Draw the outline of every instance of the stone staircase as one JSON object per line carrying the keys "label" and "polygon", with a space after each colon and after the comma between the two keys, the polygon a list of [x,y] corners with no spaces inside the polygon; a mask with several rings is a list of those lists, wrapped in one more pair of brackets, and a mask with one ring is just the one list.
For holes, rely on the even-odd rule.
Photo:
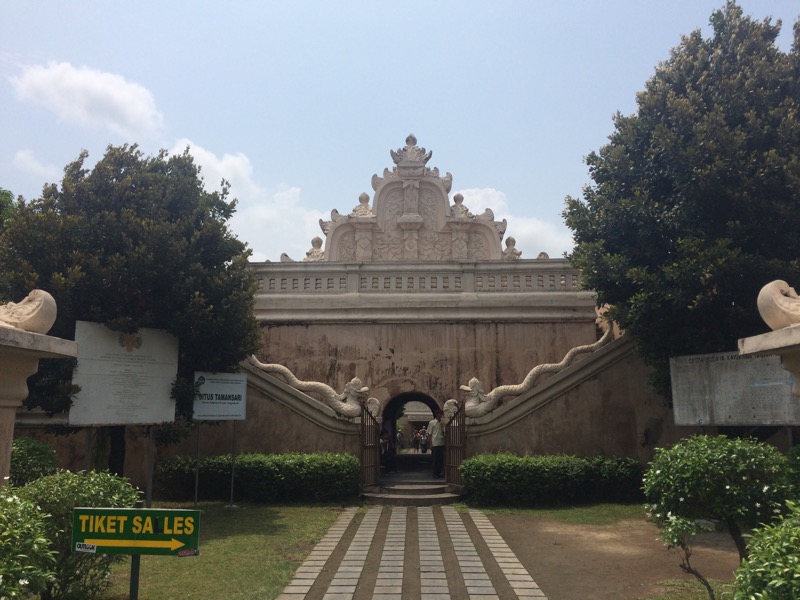
{"label": "stone staircase", "polygon": [[447,485],[441,480],[410,480],[399,482],[383,482],[374,489],[365,491],[362,495],[363,500],[370,504],[405,506],[426,506],[448,504],[456,502],[460,499],[460,495],[447,491]]}
{"label": "stone staircase", "polygon": [[370,504],[376,504],[406,506],[426,506],[448,504],[456,502],[461,498],[459,494],[448,491],[448,487],[444,480],[432,478],[431,470],[430,454],[401,453],[396,456],[397,471],[382,474],[379,485],[365,490],[362,494],[363,500]]}

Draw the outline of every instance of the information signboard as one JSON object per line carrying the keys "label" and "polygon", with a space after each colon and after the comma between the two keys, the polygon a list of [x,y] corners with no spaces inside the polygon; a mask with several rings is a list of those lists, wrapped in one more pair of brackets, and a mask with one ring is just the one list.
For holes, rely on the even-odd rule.
{"label": "information signboard", "polygon": [[675,424],[683,425],[800,425],[800,400],[791,393],[793,382],[793,376],[781,367],[780,358],[776,356],[753,356],[741,355],[735,352],[675,357],[670,359],[671,380]]}
{"label": "information signboard", "polygon": [[247,380],[245,374],[233,373],[221,373],[195,372],[195,381],[199,391],[194,403],[193,416],[194,420],[244,420],[246,413],[246,396]]}
{"label": "information signboard", "polygon": [[115,332],[98,323],[78,321],[76,325],[76,340],[79,344],[78,363],[72,383],[81,387],[69,412],[69,424],[84,426],[101,425],[154,424],[174,421],[174,402],[171,398],[171,387],[176,378],[178,361],[178,339],[162,330],[142,328],[134,334]]}
{"label": "information signboard", "polygon": [[74,552],[97,554],[105,554],[195,556],[199,554],[199,528],[201,511],[197,510],[124,508],[88,508],[78,507],[73,510],[72,548]]}

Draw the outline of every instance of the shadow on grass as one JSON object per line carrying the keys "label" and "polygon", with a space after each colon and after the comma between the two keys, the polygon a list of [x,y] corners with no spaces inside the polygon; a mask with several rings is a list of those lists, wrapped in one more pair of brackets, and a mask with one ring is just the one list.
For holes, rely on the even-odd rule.
{"label": "shadow on grass", "polygon": [[235,537],[258,535],[256,536],[281,537],[290,531],[296,518],[302,518],[304,512],[310,510],[329,509],[339,511],[343,508],[341,504],[287,505],[277,505],[246,503],[238,503],[232,506],[225,502],[213,501],[201,501],[196,505],[192,502],[154,502],[153,508],[162,508],[200,510],[200,543]]}

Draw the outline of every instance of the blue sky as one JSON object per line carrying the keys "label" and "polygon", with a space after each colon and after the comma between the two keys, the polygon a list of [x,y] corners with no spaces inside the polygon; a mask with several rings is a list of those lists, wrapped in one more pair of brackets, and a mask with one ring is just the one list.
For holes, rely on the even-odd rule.
{"label": "blue sky", "polygon": [[[684,34],[700,28],[707,36],[709,17],[725,0],[486,1],[432,2],[192,1],[82,2],[8,0],[0,5],[0,186],[27,198],[37,197],[46,182],[59,182],[64,166],[86,148],[91,165],[110,144],[137,143],[149,155],[163,148],[179,153],[189,144],[210,190],[225,176],[240,204],[231,229],[254,250],[253,261],[278,260],[282,251],[300,260],[332,208],[349,213],[363,191],[372,195],[371,176],[393,166],[388,151],[402,147],[409,132],[434,155],[428,165],[453,174],[452,195],[460,191],[473,214],[488,208],[509,221],[507,235],[515,237],[525,259],[544,251],[555,257],[571,249],[572,239],[561,218],[565,195],[578,196],[589,181],[584,156],[602,146],[613,129],[612,114],[635,112],[635,95]],[[800,14],[797,0],[740,0],[746,14],[783,20],[780,48],[789,50],[792,25]]]}

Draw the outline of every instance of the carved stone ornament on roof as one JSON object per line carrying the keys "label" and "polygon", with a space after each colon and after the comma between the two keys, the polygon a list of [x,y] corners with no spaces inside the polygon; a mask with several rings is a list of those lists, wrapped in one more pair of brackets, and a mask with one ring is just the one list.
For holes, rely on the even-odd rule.
{"label": "carved stone ornament on roof", "polygon": [[371,207],[366,192],[359,197],[359,204],[347,216],[332,209],[330,220],[319,220],[320,227],[325,236],[324,249],[307,257],[307,261],[317,260],[343,262],[384,262],[499,261],[504,259],[501,244],[506,228],[506,221],[495,221],[491,209],[474,216],[463,204],[463,195],[455,194],[453,207],[448,196],[452,185],[452,174],[441,176],[439,169],[426,166],[433,153],[417,145],[417,138],[410,133],[403,148],[388,151],[394,164],[393,170],[384,169],[383,176],[372,175],[373,194]]}
{"label": "carved stone ornament on roof", "polygon": [[369,197],[367,193],[362,193],[359,197],[359,204],[351,211],[350,216],[353,217],[373,217],[374,215],[370,206],[369,205]]}
{"label": "carved stone ornament on roof", "polygon": [[521,252],[516,247],[516,242],[515,238],[509,236],[506,240],[506,248],[503,252],[503,260],[517,260],[521,258]]}
{"label": "carved stone ornament on roof", "polygon": [[405,163],[419,163],[426,164],[432,155],[432,151],[426,152],[425,148],[417,146],[417,138],[411,133],[406,139],[406,146],[395,151],[390,150],[390,154],[395,164],[399,166]]}
{"label": "carved stone ornament on roof", "polygon": [[312,248],[307,251],[306,254],[305,262],[314,262],[318,261],[323,260],[325,254],[322,248],[323,240],[317,236],[312,239]]}

